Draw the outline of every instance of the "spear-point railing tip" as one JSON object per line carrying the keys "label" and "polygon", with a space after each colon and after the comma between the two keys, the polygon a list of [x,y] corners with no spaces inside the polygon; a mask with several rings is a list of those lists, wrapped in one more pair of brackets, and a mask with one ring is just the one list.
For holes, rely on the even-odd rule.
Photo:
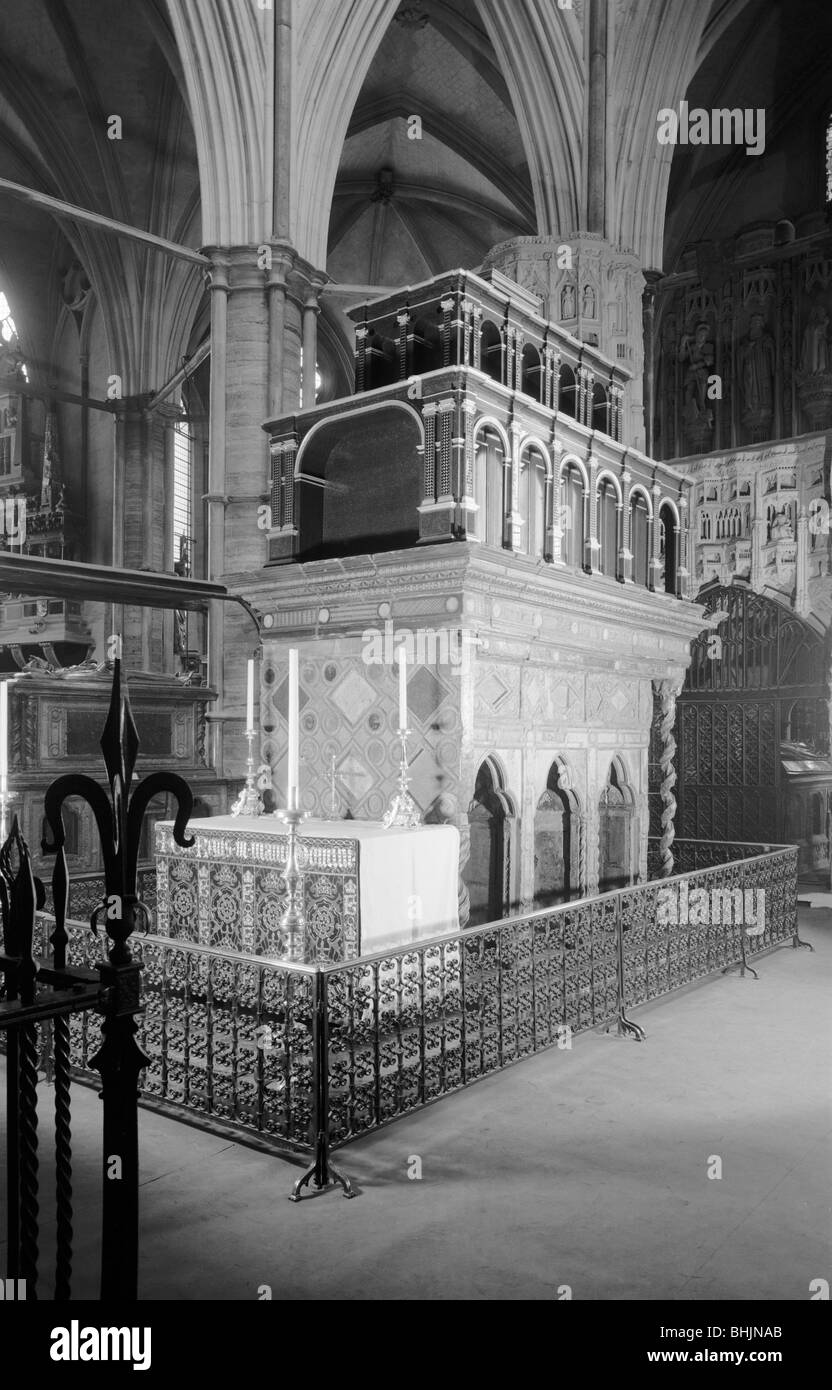
{"label": "spear-point railing tip", "polygon": [[119,779],[125,792],[131,782],[139,747],[138,733],[133,716],[126,684],[122,682],[121,663],[117,657],[114,662],[114,669],[108,713],[102,733],[100,744],[111,788]]}

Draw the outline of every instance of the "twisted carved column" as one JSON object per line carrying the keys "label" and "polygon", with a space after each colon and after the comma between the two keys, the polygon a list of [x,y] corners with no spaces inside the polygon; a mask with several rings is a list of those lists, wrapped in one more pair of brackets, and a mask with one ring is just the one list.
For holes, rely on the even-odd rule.
{"label": "twisted carved column", "polygon": [[673,731],[676,720],[676,702],[681,689],[681,681],[664,680],[654,683],[660,700],[661,776],[660,792],[662,801],[661,824],[662,828],[660,849],[661,861],[660,873],[663,878],[673,874],[674,862],[672,847],[675,836],[674,822],[677,805],[673,791],[677,778],[674,762],[677,746]]}

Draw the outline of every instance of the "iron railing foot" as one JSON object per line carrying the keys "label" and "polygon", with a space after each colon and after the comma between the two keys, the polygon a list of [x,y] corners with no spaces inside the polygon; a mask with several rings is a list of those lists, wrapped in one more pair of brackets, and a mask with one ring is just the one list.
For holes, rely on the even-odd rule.
{"label": "iron railing foot", "polygon": [[[626,1036],[630,1037],[635,1041],[644,1041],[647,1035],[644,1029],[639,1025],[627,1017],[623,1011],[619,1013],[615,1022],[616,1030],[618,1036]],[[609,1032],[613,1025],[609,1024],[606,1031]]]}
{"label": "iron railing foot", "polygon": [[340,1185],[346,1198],[354,1198],[357,1194],[351,1184],[350,1180],[337,1171],[330,1163],[328,1157],[328,1147],[323,1134],[317,1137],[315,1161],[296,1181],[289,1196],[289,1201],[298,1202],[302,1200],[301,1190],[312,1183],[319,1191]]}
{"label": "iron railing foot", "polygon": [[748,972],[757,980],[759,977],[755,969],[749,965],[745,959],[735,962],[723,968],[721,972],[724,975],[734,970],[739,970],[741,978]]}
{"label": "iron railing foot", "polygon": [[802,940],[797,931],[794,931],[792,939],[792,945],[793,949],[804,948],[808,949],[812,952],[814,952],[814,948],[812,944]]}

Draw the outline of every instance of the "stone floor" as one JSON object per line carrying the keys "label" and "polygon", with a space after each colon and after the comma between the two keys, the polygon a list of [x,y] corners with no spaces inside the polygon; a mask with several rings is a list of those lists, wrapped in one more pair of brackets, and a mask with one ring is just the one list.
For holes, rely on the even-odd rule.
{"label": "stone floor", "polygon": [[[141,1113],[142,1298],[256,1300],[267,1284],[276,1300],[554,1300],[566,1284],[575,1300],[808,1300],[811,1280],[830,1277],[830,1212],[832,911],[801,909],[801,934],[815,944],[815,953],[784,949],[759,961],[760,979],[718,976],[635,1013],[649,1037],[641,1044],[596,1032],[574,1038],[573,1049],[542,1054],[342,1150],[335,1159],[361,1190],[352,1202],[331,1191],[294,1206],[285,1199],[297,1171],[286,1162],[145,1111]],[[88,1216],[96,1209],[100,1106],[92,1090],[77,1087],[74,1114],[78,1251],[75,1296],[95,1295],[98,1235]],[[720,1159],[722,1178],[707,1175]]]}

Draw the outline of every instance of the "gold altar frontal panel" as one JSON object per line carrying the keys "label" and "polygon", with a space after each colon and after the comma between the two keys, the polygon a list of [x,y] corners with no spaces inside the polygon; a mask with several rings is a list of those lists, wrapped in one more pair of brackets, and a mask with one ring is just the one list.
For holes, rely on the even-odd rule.
{"label": "gold altar frontal panel", "polygon": [[[386,830],[372,822],[331,822],[305,821],[299,839],[304,917],[303,960],[309,963],[335,963],[457,928],[458,833],[454,827],[438,826]],[[213,948],[260,956],[284,957],[286,944],[279,924],[286,906],[285,870],[288,844],[287,832],[276,818],[220,817],[189,822],[186,833],[195,840],[189,849],[174,842],[171,821],[156,826],[157,933]]]}

